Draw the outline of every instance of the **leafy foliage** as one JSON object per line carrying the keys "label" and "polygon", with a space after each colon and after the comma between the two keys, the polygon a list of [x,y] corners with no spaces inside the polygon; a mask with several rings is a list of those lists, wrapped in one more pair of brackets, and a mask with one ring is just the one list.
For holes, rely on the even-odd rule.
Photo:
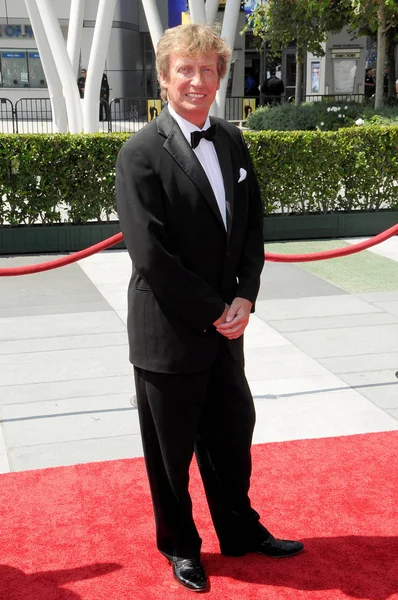
{"label": "leafy foliage", "polygon": [[[398,209],[398,127],[382,127],[375,126],[342,129],[328,132],[316,131],[244,131],[245,136],[260,184],[265,213],[326,213],[332,211]],[[105,222],[115,211],[115,166],[117,153],[129,134],[87,135],[0,135],[0,191],[3,200],[0,206],[0,224],[29,225],[39,222],[47,224],[63,222],[82,223],[90,221]]]}
{"label": "leafy foliage", "polygon": [[365,125],[398,125],[398,105],[375,110],[370,104],[362,104],[353,102],[339,101],[334,103],[324,102],[317,102],[305,103],[298,106],[290,104],[260,108],[250,115],[246,124],[252,130],[276,130],[283,131],[306,130],[319,130],[326,131],[335,130],[345,127],[352,127],[358,119],[362,119]]}
{"label": "leafy foliage", "polygon": [[259,181],[266,214],[277,213],[324,213],[335,211],[398,209],[398,127],[358,127],[327,132],[315,131],[269,132],[244,132]]}
{"label": "leafy foliage", "polygon": [[117,154],[124,141],[128,138],[128,134],[61,135],[63,134],[41,135],[0,135],[0,192],[2,199],[0,211],[0,224],[8,223],[12,225],[60,222],[64,220],[74,223],[83,223],[89,221],[106,221],[114,211],[114,185],[115,165]]}

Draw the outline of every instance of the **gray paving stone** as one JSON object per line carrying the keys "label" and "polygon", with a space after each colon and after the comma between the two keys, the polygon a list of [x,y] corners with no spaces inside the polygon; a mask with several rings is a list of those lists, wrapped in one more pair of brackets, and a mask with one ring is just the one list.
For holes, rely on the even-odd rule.
{"label": "gray paving stone", "polygon": [[276,263],[266,262],[262,273],[260,293],[257,300],[274,299],[282,299],[301,298],[321,296],[346,295],[347,292],[323,279],[295,265],[286,263]]}
{"label": "gray paving stone", "polygon": [[[31,446],[39,444],[52,444],[62,442],[137,434],[139,433],[138,412],[130,404],[129,407],[102,409],[96,410],[63,412],[57,415],[55,407],[45,406],[40,407],[34,406],[43,410],[41,415],[33,415],[27,410],[26,416],[3,418],[3,431],[7,447],[10,449],[22,446]],[[15,414],[11,407],[7,407],[7,412]],[[19,410],[24,406],[18,405]],[[64,407],[64,411],[68,409]]]}
{"label": "gray paving stone", "polygon": [[386,412],[398,421],[398,409],[388,409]]}
{"label": "gray paving stone", "polygon": [[339,375],[340,376],[345,373],[351,373],[371,371],[387,369],[393,369],[398,370],[398,352],[392,352],[388,353],[381,353],[375,354],[371,353],[367,354],[358,354],[355,356],[348,356],[318,359],[318,362],[331,372]]}
{"label": "gray paving stone", "polygon": [[44,307],[50,307],[69,304],[81,305],[81,310],[84,311],[84,307],[86,304],[90,305],[95,304],[98,302],[104,302],[104,298],[97,292],[80,293],[77,296],[75,292],[62,293],[58,292],[56,293],[28,296],[30,295],[9,297],[0,296],[0,314],[5,310],[12,308],[26,308],[33,307],[37,308]]}
{"label": "gray paving stone", "polygon": [[375,305],[389,313],[393,315],[394,315],[398,316],[398,300],[394,300],[396,301],[384,302],[376,302]]}
{"label": "gray paving stone", "polygon": [[376,354],[382,352],[398,352],[398,324],[392,324],[388,325],[378,325],[362,327],[349,328],[327,329],[314,331],[290,333],[286,331],[285,335],[292,343],[300,348],[314,358],[341,357],[358,354],[366,348],[369,353]]}
{"label": "gray paving stone", "polygon": [[246,361],[246,375],[249,381],[283,379],[299,377],[326,375],[327,371],[316,361],[311,358],[298,349],[292,346],[283,346],[281,347],[272,347],[264,349],[254,348],[249,348],[245,351]]}
{"label": "gray paving stone", "polygon": [[127,344],[127,332],[121,333],[94,334],[82,336],[78,335],[39,339],[27,340],[22,340],[7,342],[2,342],[0,346],[0,354],[8,355],[13,354],[17,354],[29,352],[38,352],[55,351],[73,349],[80,349],[96,347],[100,347],[104,348]]}
{"label": "gray paving stone", "polygon": [[15,307],[1,308],[1,317],[19,317],[39,315],[64,314],[75,313],[79,313],[83,310],[86,312],[100,312],[108,310],[111,310],[108,303],[103,299],[98,301],[82,304],[76,302],[75,304],[69,303],[57,304],[53,305],[33,306]]}
{"label": "gray paving stone", "polygon": [[260,402],[256,401],[256,426],[254,436],[254,443],[261,443],[288,440],[328,437],[366,433],[374,431],[389,431],[394,430],[398,427],[394,418],[364,398],[354,390],[348,389],[342,391],[326,392],[319,394],[265,400]]}
{"label": "gray paving stone", "polygon": [[10,462],[11,471],[20,471],[95,462],[137,457],[142,456],[143,452],[140,434],[122,436],[90,439],[59,443],[14,448],[9,450]]}
{"label": "gray paving stone", "polygon": [[[0,297],[0,316],[35,314],[45,314],[47,308],[52,313],[58,308],[59,312],[65,312],[65,305],[75,306],[80,304],[84,306],[84,310],[98,310],[98,304],[103,305],[103,309],[107,310],[107,304],[101,294],[77,263],[62,268],[35,274],[23,276],[2,278],[0,285],[1,292]],[[28,257],[18,257],[7,259],[0,259],[0,266],[5,267],[33,264],[53,260],[55,256],[30,256]]]}
{"label": "gray paving stone", "polygon": [[82,379],[98,377],[126,375],[131,374],[131,366],[128,362],[128,346],[119,345],[107,348],[93,348],[20,354],[16,355],[0,356],[0,365],[1,381],[4,386],[11,385],[57,381],[61,382],[73,379]]}
{"label": "gray paving stone", "polygon": [[131,372],[127,375],[115,376],[106,376],[101,377],[62,381],[62,384],[58,381],[41,382],[26,384],[18,384],[6,386],[0,386],[0,403],[4,406],[8,404],[27,403],[31,403],[72,398],[87,398],[94,397],[97,399],[103,396],[106,398],[112,394],[129,394],[133,395],[135,388],[132,367],[130,367]]}
{"label": "gray paving stone", "polygon": [[89,313],[81,311],[74,312],[72,317],[70,314],[45,314],[15,317],[0,318],[0,342],[15,340],[23,340],[36,338],[41,339],[48,337],[52,338],[60,336],[74,336],[105,333],[126,332],[126,326],[112,310],[109,305],[107,310],[99,311],[95,313]]}
{"label": "gray paving stone", "polygon": [[398,367],[395,369],[389,369],[374,371],[341,374],[340,377],[347,383],[379,407],[385,409],[398,409],[398,380],[396,374],[398,371]]}
{"label": "gray paving stone", "polygon": [[354,315],[372,313],[379,313],[384,312],[379,308],[374,306],[356,297],[347,295],[335,295],[337,296],[315,297],[292,299],[260,301],[256,303],[256,315],[267,321],[337,316],[346,315]]}
{"label": "gray paving stone", "polygon": [[[398,291],[391,291],[387,292],[371,292],[362,294],[358,294],[358,297],[370,303],[387,302],[391,302],[398,301]],[[398,282],[397,285],[398,288]]]}
{"label": "gray paving stone", "polygon": [[4,437],[3,430],[1,422],[0,423],[0,474],[7,473],[10,471],[10,467],[8,459],[7,450]]}
{"label": "gray paving stone", "polygon": [[398,318],[388,313],[372,313],[370,314],[364,314],[344,316],[323,317],[299,319],[278,320],[272,322],[272,327],[281,333],[329,329],[350,327],[354,328],[357,327],[375,325],[398,324]]}
{"label": "gray paving stone", "polygon": [[122,413],[134,411],[131,405],[130,401],[132,393],[129,391],[122,393],[111,393],[94,396],[78,396],[61,399],[56,399],[41,401],[10,404],[1,406],[2,422],[6,424],[10,422],[25,421],[32,421],[59,416],[71,416],[104,414],[121,412]]}

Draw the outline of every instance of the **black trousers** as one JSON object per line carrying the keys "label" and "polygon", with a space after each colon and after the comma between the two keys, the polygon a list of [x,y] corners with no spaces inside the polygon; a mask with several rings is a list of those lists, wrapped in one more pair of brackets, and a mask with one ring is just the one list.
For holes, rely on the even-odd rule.
{"label": "black trousers", "polygon": [[144,452],[155,517],[158,549],[169,559],[182,558],[200,558],[201,539],[193,521],[191,500],[188,489],[190,464],[195,452],[221,551],[231,555],[244,555],[250,546],[263,539],[268,532],[259,522],[259,514],[252,509],[248,495],[251,475],[251,446],[255,417],[254,402],[245,376],[243,360],[238,362],[231,356],[222,337],[216,362],[206,371],[174,375],[146,371],[135,367],[136,394]]}

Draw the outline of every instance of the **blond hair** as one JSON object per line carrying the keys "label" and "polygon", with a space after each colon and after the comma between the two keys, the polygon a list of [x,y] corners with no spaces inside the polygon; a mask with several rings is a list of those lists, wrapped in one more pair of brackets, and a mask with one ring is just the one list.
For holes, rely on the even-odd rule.
{"label": "blond hair", "polygon": [[[160,84],[160,76],[167,80],[169,73],[169,58],[171,54],[177,54],[187,57],[197,57],[214,52],[218,58],[218,75],[221,80],[226,74],[228,62],[231,56],[231,50],[227,43],[224,39],[220,38],[218,30],[213,26],[193,24],[184,24],[166,30],[157,45],[156,67]],[[161,96],[163,100],[167,100],[167,91],[161,87]]]}

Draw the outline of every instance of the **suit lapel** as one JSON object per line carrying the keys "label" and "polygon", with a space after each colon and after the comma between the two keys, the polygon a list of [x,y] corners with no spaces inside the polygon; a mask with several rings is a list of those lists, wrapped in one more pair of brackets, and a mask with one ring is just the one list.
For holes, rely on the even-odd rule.
{"label": "suit lapel", "polygon": [[232,159],[230,149],[230,138],[223,128],[219,125],[217,134],[213,142],[219,161],[224,183],[226,206],[227,228],[227,234],[229,239],[231,231],[233,219],[233,206],[234,192],[233,169]]}
{"label": "suit lapel", "polygon": [[177,124],[170,115],[166,107],[162,111],[157,119],[159,132],[167,138],[163,146],[175,160],[181,168],[196,186],[198,190],[204,197],[225,233],[225,226],[213,191],[209,181],[200,163]]}

